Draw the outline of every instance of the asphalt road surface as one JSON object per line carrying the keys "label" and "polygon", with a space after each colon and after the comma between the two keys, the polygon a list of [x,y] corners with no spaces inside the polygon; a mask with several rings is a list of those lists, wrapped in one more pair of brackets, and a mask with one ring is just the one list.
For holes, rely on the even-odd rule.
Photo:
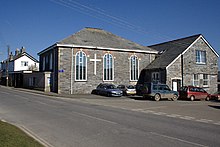
{"label": "asphalt road surface", "polygon": [[[190,120],[190,117],[183,119],[177,117],[155,113],[151,113],[152,111],[145,113],[141,111],[133,111],[140,109],[136,108],[132,110],[119,108],[106,105],[96,104],[93,100],[93,103],[87,102],[84,98],[76,99],[78,98],[70,99],[57,98],[21,91],[11,88],[0,87],[0,119],[5,120],[18,126],[42,142],[47,146],[64,147],[153,147],[178,146],[189,147],[220,146],[220,124],[216,123],[208,123],[201,121],[196,121]],[[219,107],[218,109],[213,109],[213,111],[220,111]],[[117,99],[111,99],[117,102]],[[153,102],[147,102],[151,103],[160,104]],[[105,103],[109,103],[107,99]],[[93,94],[91,97],[95,97]],[[193,113],[193,110],[189,111]],[[211,114],[211,111],[207,112]]]}

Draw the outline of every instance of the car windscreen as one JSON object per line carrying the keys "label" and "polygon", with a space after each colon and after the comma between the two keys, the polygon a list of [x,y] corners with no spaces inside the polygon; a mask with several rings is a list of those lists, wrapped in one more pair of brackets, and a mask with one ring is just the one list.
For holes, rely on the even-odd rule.
{"label": "car windscreen", "polygon": [[116,89],[118,88],[114,85],[109,85],[108,84],[107,89]]}
{"label": "car windscreen", "polygon": [[132,85],[127,86],[128,89],[134,89],[136,88]]}

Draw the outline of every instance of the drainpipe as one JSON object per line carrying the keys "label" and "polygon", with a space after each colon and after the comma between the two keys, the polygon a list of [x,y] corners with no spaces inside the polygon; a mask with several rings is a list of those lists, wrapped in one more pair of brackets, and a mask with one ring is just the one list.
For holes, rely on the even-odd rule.
{"label": "drainpipe", "polygon": [[72,77],[73,79],[73,48],[70,49],[72,50],[71,57],[71,75],[70,79],[71,77],[70,82],[70,94],[74,93],[73,92],[72,87],[73,89],[72,85],[73,81]]}
{"label": "drainpipe", "polygon": [[183,54],[181,54],[181,70],[182,82],[182,88],[184,85],[183,80],[184,82],[183,70],[184,70],[183,67]]}

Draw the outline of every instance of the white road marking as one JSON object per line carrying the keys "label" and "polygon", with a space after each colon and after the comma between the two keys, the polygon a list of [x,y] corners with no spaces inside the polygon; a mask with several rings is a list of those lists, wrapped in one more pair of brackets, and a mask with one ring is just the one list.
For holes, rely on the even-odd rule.
{"label": "white road marking", "polygon": [[149,107],[146,109],[155,109],[162,108],[166,108],[168,106],[158,106],[156,107]]}
{"label": "white road marking", "polygon": [[130,109],[133,111],[143,111],[145,109]]}
{"label": "white road marking", "polygon": [[175,114],[169,114],[165,116],[176,118],[177,117],[181,117],[181,115]]}
{"label": "white road marking", "polygon": [[189,116],[181,116],[183,117],[179,117],[179,118],[187,120],[192,120],[196,118]]}
{"label": "white road marking", "polygon": [[76,112],[72,112],[74,113],[82,116],[86,116],[86,117],[90,118],[101,121],[113,124],[118,124],[115,122],[104,119],[92,116],[85,114]]}
{"label": "white road marking", "polygon": [[149,113],[154,113],[156,111],[148,110],[143,110],[140,112]]}
{"label": "white road marking", "polygon": [[213,120],[205,119],[199,119],[195,121],[207,123],[213,122]]}
{"label": "white road marking", "polygon": [[175,140],[189,144],[196,146],[204,147],[208,147],[208,146],[200,144],[185,140],[178,138],[165,135],[154,132],[150,132],[151,134],[159,136],[170,139]]}
{"label": "white road marking", "polygon": [[159,115],[166,115],[166,113],[162,112],[155,112],[152,114]]}
{"label": "white road marking", "polygon": [[214,123],[212,124],[219,125],[220,125],[220,122],[216,122],[218,123]]}

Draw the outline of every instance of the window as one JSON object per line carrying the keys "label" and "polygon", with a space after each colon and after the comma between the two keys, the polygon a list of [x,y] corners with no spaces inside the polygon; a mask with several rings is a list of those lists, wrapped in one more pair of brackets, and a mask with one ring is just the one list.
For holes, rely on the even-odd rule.
{"label": "window", "polygon": [[51,52],[50,57],[50,64],[49,64],[50,66],[50,70],[52,70],[53,59],[52,54]]}
{"label": "window", "polygon": [[152,82],[155,83],[159,83],[160,78],[159,77],[159,72],[153,72],[152,75]]}
{"label": "window", "polygon": [[205,64],[206,62],[206,51],[204,51],[196,50],[196,63],[201,64]]}
{"label": "window", "polygon": [[35,87],[36,77],[30,77],[29,80],[29,86],[33,87],[34,85]]}
{"label": "window", "polygon": [[203,87],[208,87],[208,74],[203,74]]}
{"label": "window", "polygon": [[21,61],[21,65],[22,67],[27,66],[28,66],[28,61]]}
{"label": "window", "polygon": [[86,81],[87,79],[87,59],[86,54],[82,51],[80,51],[76,53],[75,64],[75,80],[78,81]]}
{"label": "window", "polygon": [[133,81],[137,81],[138,80],[139,72],[139,64],[138,57],[134,55],[133,54],[130,58],[130,80]]}
{"label": "window", "polygon": [[103,66],[103,74],[104,72],[103,76],[103,80],[106,81],[112,81],[113,79],[114,74],[113,67],[113,58],[111,54],[108,53],[104,55],[103,60],[104,63],[103,64],[104,68]]}
{"label": "window", "polygon": [[43,58],[43,72],[45,69],[45,65],[46,61],[45,60],[45,55]]}
{"label": "window", "polygon": [[46,68],[47,71],[49,67],[48,63],[49,65],[49,56],[48,54],[45,58],[46,64],[45,62]]}
{"label": "window", "polygon": [[193,79],[193,86],[199,86],[199,74],[194,74]]}

